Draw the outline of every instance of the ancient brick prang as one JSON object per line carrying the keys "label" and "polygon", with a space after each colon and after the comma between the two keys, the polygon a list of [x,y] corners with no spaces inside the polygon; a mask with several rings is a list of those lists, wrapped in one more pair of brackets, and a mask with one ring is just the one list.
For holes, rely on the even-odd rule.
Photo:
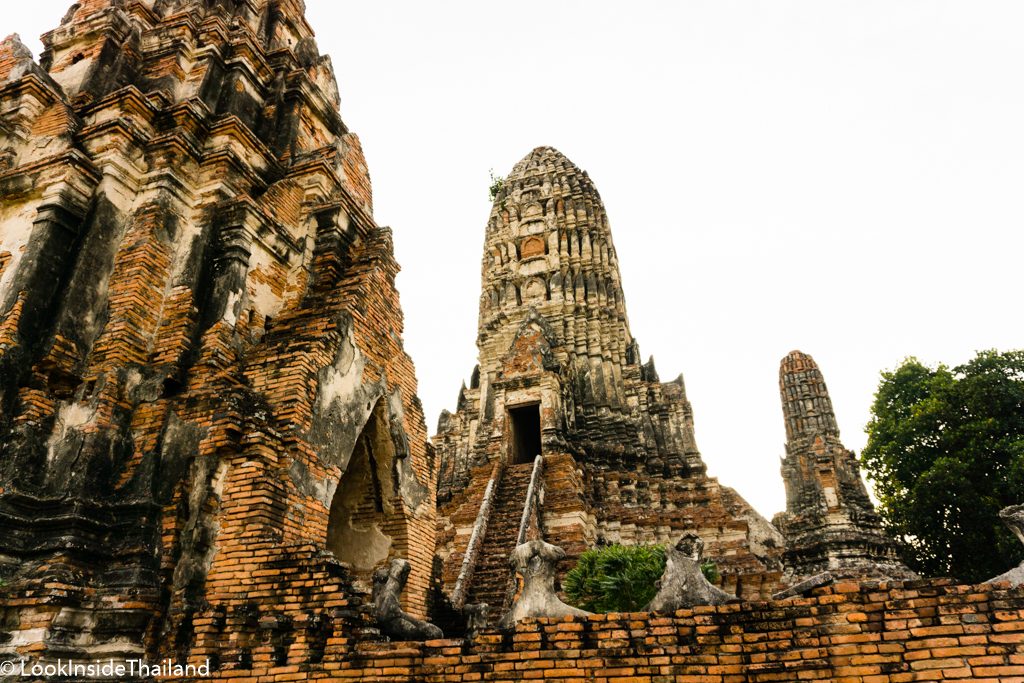
{"label": "ancient brick prang", "polygon": [[842,445],[832,404],[821,372],[812,357],[794,350],[781,361],[780,388],[787,436],[786,455],[781,465],[787,496],[787,510],[775,517],[774,524],[787,539],[784,557],[786,583],[792,585],[826,571],[836,578],[916,578],[901,561],[895,543],[886,535],[863,482],[856,456]]}
{"label": "ancient brick prang", "polygon": [[221,670],[249,668],[257,643],[271,643],[274,662],[321,657],[328,637],[348,639],[368,618],[363,606],[373,568],[397,556],[412,564],[403,608],[416,617],[425,615],[435,535],[435,474],[411,361],[405,353],[390,230],[374,223],[368,172],[358,140],[343,124],[331,61],[319,53],[300,0],[84,0],[73,5],[59,28],[43,36],[45,49],[37,65],[15,35],[0,43],[0,524],[0,653],[83,659],[133,654],[212,659]]}
{"label": "ancient brick prang", "polygon": [[[469,386],[460,390],[456,413],[442,413],[434,445],[439,455],[440,546],[445,582],[450,591],[460,574],[471,577],[468,601],[507,606],[508,557],[524,522],[535,526],[538,535],[566,550],[565,568],[585,549],[604,542],[673,544],[684,530],[697,533],[708,542],[708,556],[718,562],[727,587],[745,597],[767,597],[778,583],[781,536],[735,492],[708,477],[694,437],[693,413],[681,378],[661,383],[652,360],[642,363],[638,344],[630,333],[616,254],[604,205],[589,176],[552,147],[539,147],[526,156],[500,184],[486,229],[478,335],[479,361]],[[540,513],[525,512],[527,480],[536,455],[544,458]],[[480,520],[483,491],[492,478],[497,488],[487,520]],[[474,528],[486,527],[486,539],[463,561]]]}

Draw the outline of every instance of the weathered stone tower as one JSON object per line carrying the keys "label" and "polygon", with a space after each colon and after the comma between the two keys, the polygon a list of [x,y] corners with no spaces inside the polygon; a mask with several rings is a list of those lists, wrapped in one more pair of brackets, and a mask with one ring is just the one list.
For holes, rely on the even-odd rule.
{"label": "weathered stone tower", "polygon": [[[554,148],[536,148],[513,168],[494,201],[485,236],[478,340],[479,361],[470,386],[461,389],[455,414],[443,413],[434,443],[442,462],[439,483],[441,546],[445,581],[456,600],[503,603],[508,557],[520,533],[540,535],[569,551],[570,561],[586,548],[602,542],[646,543],[675,541],[680,530],[694,530],[708,542],[708,554],[719,562],[727,586],[749,597],[766,596],[776,584],[780,538],[772,527],[732,490],[708,478],[694,439],[692,411],[681,379],[660,383],[653,360],[641,363],[639,348],[630,333],[615,250],[602,200],[589,177]],[[544,456],[531,487],[534,458]]]}
{"label": "weathered stone tower", "polygon": [[74,4],[60,27],[44,36],[45,51],[37,65],[15,35],[0,43],[0,542],[0,655],[31,652],[35,657],[171,656],[180,661],[211,658],[221,671],[314,663],[342,649],[362,619],[360,582],[389,557],[406,557],[413,566],[405,607],[424,614],[435,537],[435,476],[411,361],[403,351],[391,232],[373,222],[370,178],[358,140],[343,124],[331,61],[319,53],[299,0],[86,0]]}
{"label": "weathered stone tower", "polygon": [[821,372],[812,357],[794,350],[781,361],[780,388],[787,435],[786,454],[781,465],[787,496],[787,511],[775,516],[774,523],[787,540],[784,558],[786,583],[791,585],[828,570],[836,578],[883,578],[902,579],[916,576],[900,562],[895,544],[885,533],[864,485],[855,455],[842,445],[831,401]]}

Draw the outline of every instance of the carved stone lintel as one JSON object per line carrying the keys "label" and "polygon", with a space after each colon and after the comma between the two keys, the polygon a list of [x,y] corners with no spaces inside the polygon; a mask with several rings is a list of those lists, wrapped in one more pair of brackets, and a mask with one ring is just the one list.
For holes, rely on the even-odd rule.
{"label": "carved stone lintel", "polygon": [[565,552],[560,548],[540,540],[534,540],[518,546],[513,552],[510,558],[510,564],[515,571],[523,576],[524,584],[510,611],[501,622],[502,627],[509,627],[527,617],[547,617],[586,616],[590,613],[563,603],[557,596],[554,586],[557,564],[565,556]]}
{"label": "carved stone lintel", "polygon": [[[1024,505],[1018,505],[1004,508],[1000,513],[1000,517],[1023,544],[1024,542]],[[1005,573],[990,580],[986,583],[991,583],[1008,582],[1014,585],[1024,585],[1024,561],[1019,566]]]}
{"label": "carved stone lintel", "polygon": [[400,597],[407,581],[411,568],[410,562],[403,559],[394,559],[387,567],[378,569],[373,575],[373,614],[382,633],[396,640],[403,641],[418,641],[442,638],[443,634],[440,628],[428,622],[416,619],[402,610],[400,603]]}
{"label": "carved stone lintel", "polygon": [[701,569],[704,543],[696,534],[688,533],[681,538],[674,547],[667,549],[666,565],[658,593],[645,609],[649,611],[659,611],[668,612],[700,605],[717,605],[738,599],[708,582]]}

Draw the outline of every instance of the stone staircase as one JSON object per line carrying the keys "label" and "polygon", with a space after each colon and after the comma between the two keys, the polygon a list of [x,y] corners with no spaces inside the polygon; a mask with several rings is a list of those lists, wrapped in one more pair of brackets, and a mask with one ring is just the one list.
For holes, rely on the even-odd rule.
{"label": "stone staircase", "polygon": [[511,575],[509,557],[515,548],[533,466],[531,462],[507,467],[497,492],[481,550],[472,578],[468,594],[467,604],[487,603],[489,609],[491,619],[498,619],[508,606],[504,605]]}

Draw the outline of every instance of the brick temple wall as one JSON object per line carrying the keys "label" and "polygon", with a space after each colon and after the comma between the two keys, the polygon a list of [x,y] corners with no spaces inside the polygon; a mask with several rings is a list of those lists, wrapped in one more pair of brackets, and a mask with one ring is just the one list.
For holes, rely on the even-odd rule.
{"label": "brick temple wall", "polygon": [[[354,643],[336,633],[327,641],[322,664],[302,662],[298,644],[285,666],[238,671],[225,668],[215,677],[251,683],[296,680],[337,680],[441,683],[530,680],[614,683],[761,683],[797,681],[833,681],[841,683],[898,683],[914,681],[970,680],[1003,683],[1024,682],[1024,587],[954,585],[944,580],[862,584],[847,583],[816,590],[812,597],[700,607],[667,615],[640,613],[522,622],[513,634],[488,630],[470,641],[440,640],[423,643]],[[255,653],[258,658],[271,659],[270,641]]]}

